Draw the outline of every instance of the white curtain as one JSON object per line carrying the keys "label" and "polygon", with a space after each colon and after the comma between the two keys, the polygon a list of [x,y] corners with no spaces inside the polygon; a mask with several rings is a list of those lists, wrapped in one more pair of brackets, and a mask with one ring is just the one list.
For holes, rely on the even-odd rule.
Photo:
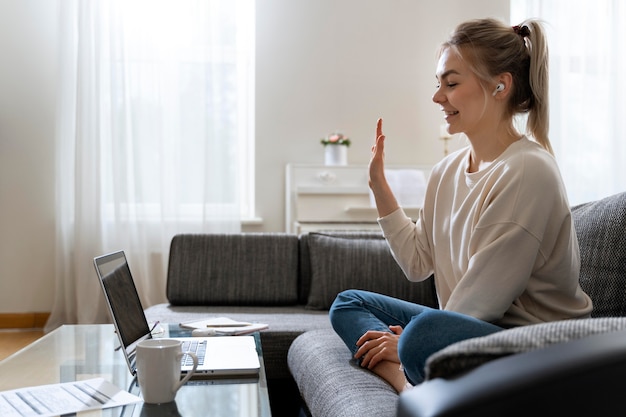
{"label": "white curtain", "polygon": [[165,301],[165,282],[170,240],[176,233],[237,232],[241,230],[241,181],[243,147],[250,139],[252,123],[254,0],[149,0],[65,0],[59,3],[60,23],[60,70],[56,164],[57,223],[56,287],[55,302],[46,329],[50,330],[64,323],[96,323],[109,321],[93,264],[94,256],[118,250],[126,252],[144,307]]}
{"label": "white curtain", "polygon": [[511,0],[511,24],[517,24],[527,18],[540,18],[546,23],[550,52],[550,96],[551,118],[550,136],[568,191],[571,203],[576,204],[597,199],[620,192],[626,191],[626,110],[626,30],[626,3],[622,0],[550,0]]}

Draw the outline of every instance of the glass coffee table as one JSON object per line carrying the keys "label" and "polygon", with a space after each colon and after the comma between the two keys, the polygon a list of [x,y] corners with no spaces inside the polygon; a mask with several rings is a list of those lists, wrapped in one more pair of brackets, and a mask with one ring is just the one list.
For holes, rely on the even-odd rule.
{"label": "glass coffee table", "polygon": [[[117,386],[139,396],[140,392],[135,379],[130,373],[122,353],[118,348],[119,344],[113,325],[65,325],[60,327],[0,362],[0,391],[40,385],[60,383],[101,377]],[[261,368],[258,377],[235,379],[193,379],[179,390],[175,402],[164,406],[157,406],[140,403],[109,409],[77,413],[79,417],[96,416],[119,417],[179,417],[211,416],[271,417],[268,392],[259,334],[255,333]],[[189,331],[181,328],[177,325],[163,325],[160,334],[155,332],[155,337],[176,337],[190,335]]]}

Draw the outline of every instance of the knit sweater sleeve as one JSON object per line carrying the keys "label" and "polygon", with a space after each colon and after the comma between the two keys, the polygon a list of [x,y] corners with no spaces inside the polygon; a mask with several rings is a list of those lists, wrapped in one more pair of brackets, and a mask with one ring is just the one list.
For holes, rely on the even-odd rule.
{"label": "knit sweater sleeve", "polygon": [[411,281],[419,282],[429,277],[433,272],[433,264],[430,244],[427,237],[426,227],[423,217],[423,210],[420,210],[420,215],[415,223],[406,215],[401,207],[392,213],[378,220],[391,251],[394,258],[403,271],[406,277]]}

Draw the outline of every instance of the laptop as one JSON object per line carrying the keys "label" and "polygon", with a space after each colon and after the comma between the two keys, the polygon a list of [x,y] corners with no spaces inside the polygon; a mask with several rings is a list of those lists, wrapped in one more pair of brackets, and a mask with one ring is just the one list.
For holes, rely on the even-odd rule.
{"label": "laptop", "polygon": [[[98,278],[105,296],[110,314],[131,374],[136,376],[136,366],[135,357],[137,344],[143,340],[153,338],[124,252],[123,250],[94,258],[94,263]],[[257,376],[261,368],[254,336],[183,337],[169,337],[183,342],[182,352],[194,351],[198,357],[198,366],[194,377],[206,377],[219,376],[232,377]],[[182,362],[183,372],[191,371],[193,363],[189,355],[184,355]]]}

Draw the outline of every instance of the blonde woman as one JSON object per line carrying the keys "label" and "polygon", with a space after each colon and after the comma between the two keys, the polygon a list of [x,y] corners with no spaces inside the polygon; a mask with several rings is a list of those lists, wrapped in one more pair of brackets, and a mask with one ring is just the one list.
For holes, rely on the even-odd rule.
{"label": "blonde woman", "polygon": [[[382,120],[378,121],[369,169],[369,185],[375,197],[381,229],[395,258],[410,281],[421,281],[434,274],[440,310],[365,291],[347,290],[338,295],[330,311],[332,325],[362,366],[383,377],[398,391],[423,381],[425,360],[433,353],[457,341],[490,334],[511,327],[564,319],[588,317],[592,309],[592,302],[579,286],[579,251],[567,196],[548,137],[548,53],[544,31],[540,22],[530,19],[513,28],[490,18],[461,23],[441,47],[436,72],[438,84],[432,99],[440,108],[450,134],[464,133],[470,145],[450,155],[433,167],[420,216],[414,224],[398,204],[384,176],[384,150],[386,143]],[[523,135],[514,128],[514,115],[528,113],[526,131]]]}

